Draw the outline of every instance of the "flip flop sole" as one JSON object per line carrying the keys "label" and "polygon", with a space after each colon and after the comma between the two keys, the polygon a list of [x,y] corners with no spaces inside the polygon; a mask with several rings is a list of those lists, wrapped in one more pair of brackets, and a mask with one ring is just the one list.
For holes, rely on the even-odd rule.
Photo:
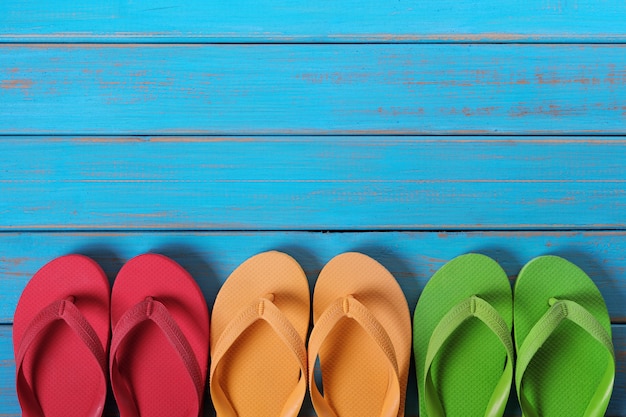
{"label": "flip flop sole", "polygon": [[[129,260],[118,273],[112,290],[111,303],[111,323],[114,330],[121,317],[130,309],[150,297],[162,303],[173,318],[192,348],[204,381],[206,377],[208,360],[209,320],[208,308],[203,295],[197,284],[187,271],[170,258],[157,254],[144,254]],[[159,327],[148,321],[139,326],[120,347],[118,352],[119,370],[125,383],[132,388],[134,402],[142,416],[193,416],[198,414],[194,408],[197,402],[196,389],[191,382],[186,369],[178,354]],[[130,401],[118,397],[118,403]],[[112,380],[114,392],[116,392],[116,381]]]}
{"label": "flip flop sole", "polygon": [[[25,356],[23,368],[26,380],[33,390],[45,415],[54,417],[81,416],[91,415],[99,402],[103,404],[107,386],[103,382],[102,371],[98,366],[91,352],[73,330],[61,321],[57,321],[44,331]],[[95,261],[82,255],[67,255],[55,259],[44,266],[34,275],[25,288],[20,298],[14,315],[13,338],[15,354],[19,351],[20,345],[31,322],[43,308],[58,300],[72,299],[75,305],[94,330],[105,352],[108,345],[109,333],[108,313],[109,309],[109,283],[103,271]]]}
{"label": "flip flop sole", "polygon": [[[577,325],[566,319],[559,326],[533,358],[524,375],[523,384],[524,394],[540,415],[559,417],[583,415],[588,404],[602,378],[607,365],[607,357],[594,339]],[[554,298],[574,301],[590,312],[610,336],[611,332],[610,318],[604,301],[600,292],[592,280],[578,267],[565,259],[554,256],[542,256],[532,260],[524,266],[517,279],[514,290],[515,305],[514,312],[514,333],[516,346],[518,351],[535,323],[550,309],[549,299]]]}
{"label": "flip flop sole", "polygon": [[[292,353],[270,325],[262,320],[258,320],[243,332],[220,360],[219,380],[212,380],[211,384],[219,384],[237,414],[243,416],[278,416],[294,390],[300,376],[300,368]],[[271,295],[272,302],[289,321],[301,339],[305,340],[309,325],[310,305],[310,293],[307,279],[300,265],[289,255],[275,251],[255,255],[244,262],[233,271],[218,293],[213,309],[211,327],[211,354],[215,352],[215,347],[223,332],[241,311],[259,299]],[[218,417],[221,413],[219,404],[215,402]]]}
{"label": "flip flop sole", "polygon": [[[398,415],[403,417],[411,347],[411,332],[410,315],[405,296],[396,280],[387,269],[375,260],[361,253],[343,253],[330,260],[321,271],[314,290],[313,307],[314,320],[316,324],[329,305],[337,300],[351,295],[368,309],[389,336],[394,349],[398,365],[400,390],[401,395]],[[319,353],[324,397],[338,416],[379,416],[389,384],[389,371],[388,360],[368,334],[353,320],[342,319],[323,342]]]}
{"label": "flip flop sole", "polygon": [[[449,261],[434,274],[421,294],[414,313],[413,336],[421,416],[427,416],[424,394],[424,370],[429,341],[435,328],[440,321],[451,309],[462,301],[472,296],[478,296],[495,308],[510,330],[512,323],[512,303],[511,286],[505,273],[499,265],[489,257],[478,254],[466,254]],[[503,367],[507,357],[506,351],[498,337],[483,323],[476,319],[468,319],[456,330],[442,347],[432,366],[433,379],[446,415],[452,417],[458,417],[484,415],[494,389],[502,375]]]}

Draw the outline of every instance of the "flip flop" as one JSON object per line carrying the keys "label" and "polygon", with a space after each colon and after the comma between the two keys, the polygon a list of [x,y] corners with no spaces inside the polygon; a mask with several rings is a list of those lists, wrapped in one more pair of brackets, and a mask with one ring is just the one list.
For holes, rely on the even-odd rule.
{"label": "flip flop", "polygon": [[91,259],[81,255],[67,255],[53,260],[44,266],[34,275],[25,288],[18,302],[14,317],[13,338],[16,366],[16,388],[24,417],[65,417],[69,416],[94,417],[102,415],[107,389],[106,352],[109,334],[109,283],[102,269]]}
{"label": "flip flop", "polygon": [[113,391],[122,417],[178,416],[185,417],[198,416],[202,408],[208,358],[209,318],[207,305],[200,289],[189,273],[173,260],[159,254],[144,254],[131,259],[120,270],[113,285],[111,301],[111,323],[113,328],[109,366]]}
{"label": "flip flop", "polygon": [[449,261],[434,274],[422,292],[414,313],[414,346],[421,417],[491,416],[502,416],[509,396],[513,373],[514,352],[511,335],[512,315],[512,303],[511,286],[504,271],[495,261],[486,256],[478,254],[466,254]]}
{"label": "flip flop", "polygon": [[515,284],[514,333],[517,350],[516,381],[517,393],[524,417],[549,416],[583,416],[587,417],[604,416],[611,395],[615,372],[615,360],[611,336],[610,318],[602,295],[591,279],[577,266],[562,258],[554,256],[543,256],[534,259],[524,266]]}
{"label": "flip flop", "polygon": [[[411,332],[410,315],[405,296],[393,276],[380,264],[368,256],[358,253],[344,253],[333,258],[321,271],[315,287],[313,301],[314,327],[311,334],[308,348],[309,386],[313,404],[318,417],[386,416],[391,417],[403,416],[411,348]],[[313,371],[318,355],[321,369],[323,396],[317,386]]]}
{"label": "flip flop", "polygon": [[306,353],[304,341],[308,330],[310,309],[308,281],[300,265],[291,257],[283,253],[273,251],[259,254],[247,260],[233,271],[219,292],[214,305],[211,327],[211,354],[210,389],[213,402],[218,417],[251,416],[257,417],[296,416],[301,408],[306,389]]}

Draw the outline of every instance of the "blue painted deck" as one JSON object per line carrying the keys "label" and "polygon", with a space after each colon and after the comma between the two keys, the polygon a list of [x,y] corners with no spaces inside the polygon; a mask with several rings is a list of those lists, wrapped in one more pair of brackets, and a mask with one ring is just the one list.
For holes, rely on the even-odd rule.
{"label": "blue painted deck", "polygon": [[[179,261],[198,280],[210,307],[220,286],[237,265],[255,253],[275,248],[289,253],[301,263],[312,284],[326,261],[340,252],[358,250],[376,258],[396,276],[412,309],[429,277],[450,258],[471,251],[485,253],[500,262],[512,281],[526,261],[541,254],[557,254],[576,262],[597,282],[611,314],[619,370],[608,416],[626,416],[626,112],[626,2],[619,0],[529,0],[525,2],[490,0],[478,3],[362,0],[307,2],[298,0],[210,2],[191,0],[182,5],[168,0],[99,2],[8,0],[0,2],[0,416],[18,416],[11,337],[12,318],[19,295],[33,273],[52,258],[76,251],[93,257],[102,265],[111,281],[126,260],[145,251],[159,251]],[[417,417],[415,382],[410,381],[406,417]],[[313,416],[312,406],[306,403],[300,416]],[[513,400],[507,414],[520,415]],[[112,402],[106,415],[116,415]]]}

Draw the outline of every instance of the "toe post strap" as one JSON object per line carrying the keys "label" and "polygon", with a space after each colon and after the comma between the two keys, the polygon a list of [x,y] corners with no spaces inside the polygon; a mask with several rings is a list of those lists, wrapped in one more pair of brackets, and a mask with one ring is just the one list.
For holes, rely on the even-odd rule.
{"label": "toe post strap", "polygon": [[483,322],[499,339],[506,352],[506,363],[499,381],[496,385],[486,409],[484,416],[489,417],[501,416],[505,408],[509,396],[511,384],[513,377],[514,349],[510,329],[498,311],[489,302],[475,295],[462,301],[450,309],[439,321],[430,338],[426,356],[426,361],[424,370],[426,407],[429,417],[445,417],[444,407],[438,395],[432,373],[432,365],[448,338],[468,319],[476,318]]}
{"label": "toe post strap", "polygon": [[101,342],[96,332],[86,318],[80,311],[74,302],[75,298],[71,296],[65,299],[54,301],[38,313],[29,324],[21,340],[19,349],[16,355],[16,386],[24,414],[28,415],[44,417],[43,411],[35,393],[24,375],[24,361],[27,353],[42,341],[38,337],[56,322],[61,321],[67,325],[89,350],[100,371],[102,392],[101,401],[95,404],[88,417],[100,416],[103,409],[106,390],[106,355]]}
{"label": "toe post strap", "polygon": [[527,335],[518,351],[515,377],[518,397],[524,416],[531,417],[539,417],[538,413],[524,394],[523,386],[525,373],[536,353],[561,324],[567,319],[574,323],[596,340],[607,356],[607,364],[605,371],[596,391],[590,400],[583,417],[599,417],[603,416],[609,402],[613,387],[615,372],[615,356],[611,336],[595,317],[584,307],[572,300],[562,300],[555,298],[550,298],[549,303],[550,307],[535,324]]}
{"label": "toe post strap", "polygon": [[299,412],[306,392],[307,358],[305,344],[301,337],[289,320],[274,303],[274,297],[271,293],[257,299],[241,310],[229,323],[219,337],[212,354],[210,373],[210,386],[211,394],[215,407],[219,412],[219,417],[239,417],[219,383],[221,369],[220,364],[225,355],[233,346],[242,334],[255,323],[260,320],[267,322],[272,328],[281,341],[287,346],[300,366],[300,376],[298,382],[283,407],[280,417],[295,417]]}
{"label": "toe post strap", "polygon": [[121,350],[123,341],[138,328],[142,323],[150,321],[157,325],[177,353],[186,370],[191,382],[195,386],[197,397],[197,409],[200,411],[204,385],[201,370],[192,347],[174,318],[163,303],[151,297],[146,297],[146,299],[136,304],[124,313],[115,326],[111,343],[109,370],[118,401],[126,410],[130,410],[129,415],[140,416],[137,407],[133,400],[133,395],[120,372],[118,364],[118,356],[123,354]]}
{"label": "toe post strap", "polygon": [[381,411],[381,417],[397,417],[401,397],[397,358],[393,344],[388,334],[380,323],[368,308],[353,296],[349,295],[338,299],[328,306],[316,322],[310,337],[308,347],[309,387],[313,403],[316,410],[321,417],[338,417],[328,402],[322,395],[314,379],[314,366],[320,350],[325,340],[340,320],[347,318],[353,320],[360,325],[376,344],[386,357],[389,371],[388,379],[389,383]]}

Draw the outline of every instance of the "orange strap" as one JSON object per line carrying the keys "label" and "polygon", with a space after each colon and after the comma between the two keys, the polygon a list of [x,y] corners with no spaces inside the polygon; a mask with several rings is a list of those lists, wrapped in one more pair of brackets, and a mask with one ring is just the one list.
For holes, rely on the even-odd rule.
{"label": "orange strap", "polygon": [[348,296],[336,300],[328,306],[315,324],[309,340],[308,350],[309,380],[309,388],[313,404],[319,417],[337,417],[335,412],[320,392],[315,381],[313,373],[315,363],[321,347],[329,334],[341,319],[346,318],[352,319],[362,327],[385,355],[389,364],[388,385],[381,412],[381,417],[397,417],[400,405],[400,391],[399,372],[395,350],[389,336],[381,324],[365,306],[352,296]]}
{"label": "orange strap", "polygon": [[266,321],[290,350],[300,366],[301,374],[298,383],[286,402],[281,412],[280,417],[295,417],[299,413],[306,390],[307,358],[304,342],[289,320],[269,298],[259,298],[242,310],[227,326],[220,336],[212,352],[212,358],[210,372],[210,387],[213,403],[220,417],[234,417],[238,416],[228,398],[219,384],[220,362],[228,351],[242,334],[248,328],[258,320]]}

